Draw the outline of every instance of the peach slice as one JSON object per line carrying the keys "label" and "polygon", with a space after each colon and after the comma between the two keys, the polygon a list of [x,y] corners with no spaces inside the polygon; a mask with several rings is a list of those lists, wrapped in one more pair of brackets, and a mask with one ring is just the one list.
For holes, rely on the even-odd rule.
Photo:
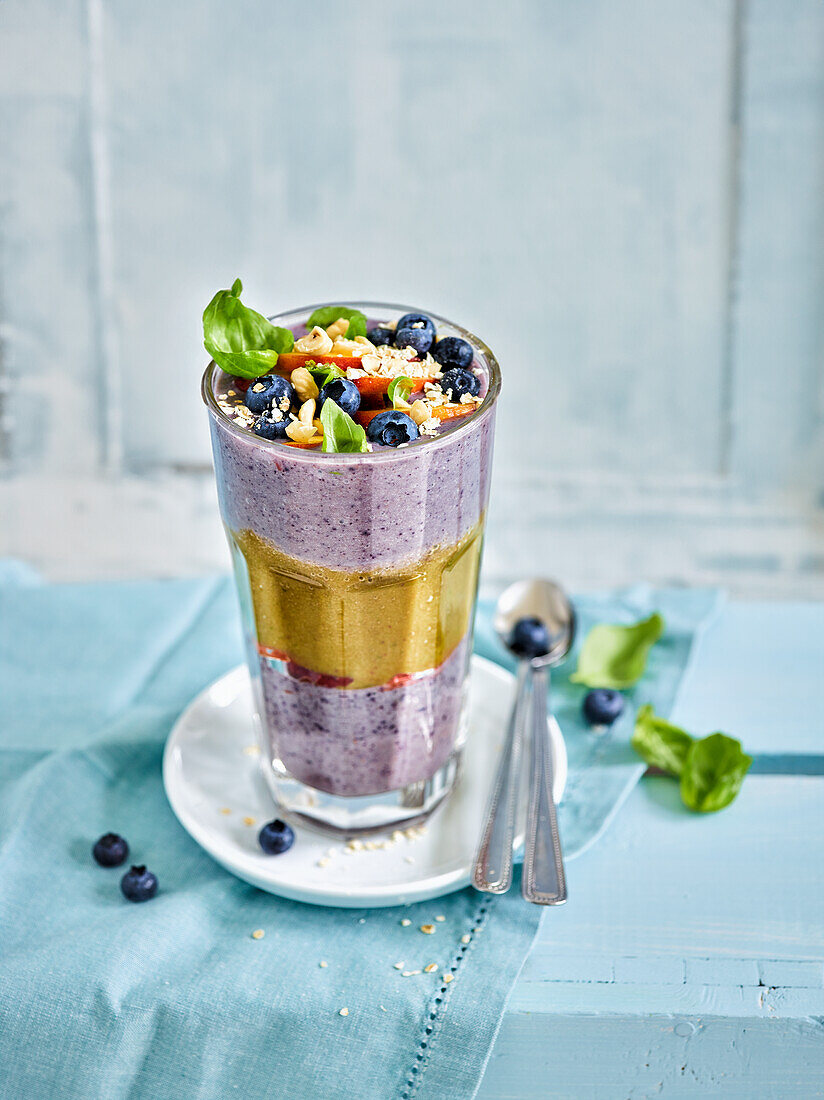
{"label": "peach slice", "polygon": [[473,413],[478,407],[474,404],[449,404],[434,406],[431,410],[432,416],[437,419],[444,420],[461,417]]}

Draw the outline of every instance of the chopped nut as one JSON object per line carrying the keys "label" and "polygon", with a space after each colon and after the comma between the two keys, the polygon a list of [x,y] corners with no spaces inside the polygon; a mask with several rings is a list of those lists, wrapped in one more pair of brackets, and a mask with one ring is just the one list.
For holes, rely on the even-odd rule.
{"label": "chopped nut", "polygon": [[315,399],[310,398],[301,405],[299,412],[299,421],[306,426],[313,427],[313,423],[316,405]]}
{"label": "chopped nut", "polygon": [[305,424],[298,420],[293,420],[285,429],[286,435],[295,442],[306,443],[320,442],[320,438],[313,424]]}
{"label": "chopped nut", "polygon": [[255,929],[251,934],[252,938],[256,940],[260,940],[264,937],[265,933],[263,929]]}
{"label": "chopped nut", "polygon": [[336,337],[343,337],[347,331],[349,326],[349,319],[342,317],[338,317],[333,323],[326,327],[326,332],[334,341]]}
{"label": "chopped nut", "polygon": [[298,352],[304,353],[325,355],[331,353],[333,342],[329,336],[322,328],[315,326],[310,333],[296,341],[294,345],[294,350]]}
{"label": "chopped nut", "polygon": [[468,934],[464,934],[461,938],[461,943],[464,944],[469,944],[471,941],[471,936]]}
{"label": "chopped nut", "polygon": [[229,815],[232,813],[231,809],[227,807],[224,807],[220,809],[220,813],[223,815]]}
{"label": "chopped nut", "polygon": [[400,961],[393,964],[395,970],[403,970],[405,964],[403,961]]}
{"label": "chopped nut", "polygon": [[323,856],[316,861],[316,866],[321,867],[325,867],[329,865],[330,861],[329,857]]}
{"label": "chopped nut", "polygon": [[448,984],[454,980],[454,975],[448,973],[442,974],[442,979],[444,984]]}
{"label": "chopped nut", "polygon": [[430,973],[437,969],[437,963],[431,963],[423,968],[425,973]]}
{"label": "chopped nut", "polygon": [[249,816],[245,816],[243,819],[243,824],[246,826],[254,826],[256,822],[256,818]]}
{"label": "chopped nut", "polygon": [[420,931],[425,934],[434,934],[435,930],[434,924],[425,924],[420,927]]}
{"label": "chopped nut", "polygon": [[412,923],[410,919],[406,918],[405,918],[400,921],[401,926],[406,927],[408,927]]}
{"label": "chopped nut", "polygon": [[319,967],[322,968],[327,968],[329,963],[325,960],[321,960],[319,963]]}
{"label": "chopped nut", "polygon": [[438,922],[445,922],[446,918],[445,915],[437,915],[434,919]]}
{"label": "chopped nut", "polygon": [[430,418],[430,411],[429,407],[425,401],[418,399],[412,405],[409,411],[410,418],[418,425],[423,423]]}
{"label": "chopped nut", "polygon": [[300,400],[304,402],[318,397],[319,390],[317,385],[309,370],[304,367],[298,367],[291,373],[291,383],[295,389]]}
{"label": "chopped nut", "polygon": [[345,1017],[349,1015],[349,1009],[346,1007],[342,1007],[339,1011],[339,1015],[343,1017]]}
{"label": "chopped nut", "polygon": [[405,971],[402,974],[403,977],[408,977],[418,975],[422,972],[418,969],[419,970]]}

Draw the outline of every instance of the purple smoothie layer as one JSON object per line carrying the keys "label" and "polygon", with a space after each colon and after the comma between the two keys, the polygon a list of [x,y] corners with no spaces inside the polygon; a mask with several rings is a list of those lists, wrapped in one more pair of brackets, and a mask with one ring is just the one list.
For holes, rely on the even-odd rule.
{"label": "purple smoothie layer", "polygon": [[454,750],[458,736],[469,641],[465,639],[439,669],[397,687],[350,690],[323,687],[286,676],[278,664],[262,658],[261,671],[267,726],[273,757],[280,759],[291,775],[311,787],[339,796],[363,796],[394,790],[430,778],[447,761]]}
{"label": "purple smoothie layer", "polygon": [[[212,437],[221,512],[226,526],[233,531],[250,530],[285,553],[311,563],[349,571],[361,571],[417,559],[436,546],[456,544],[479,521],[488,497],[494,417],[494,407],[476,413],[466,428],[371,460],[367,456],[340,456],[291,449],[279,444],[268,444],[212,415]],[[363,461],[339,461],[354,457]]]}

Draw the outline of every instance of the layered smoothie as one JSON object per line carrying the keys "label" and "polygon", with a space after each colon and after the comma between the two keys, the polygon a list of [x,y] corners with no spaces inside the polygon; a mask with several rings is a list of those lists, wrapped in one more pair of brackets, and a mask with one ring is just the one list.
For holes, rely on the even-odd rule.
{"label": "layered smoothie", "polygon": [[[291,779],[322,795],[356,800],[401,791],[409,808],[426,805],[425,787],[456,757],[465,733],[462,726],[484,520],[489,486],[495,401],[500,383],[496,363],[481,341],[446,321],[399,307],[363,306],[367,332],[357,342],[346,329],[354,307],[326,307],[334,314],[325,328],[311,322],[319,311],[298,311],[273,322],[295,338],[291,351],[279,351],[274,369],[256,379],[241,378],[212,363],[204,376],[204,396],[209,407],[220,506],[235,566],[265,747],[275,781]],[[410,316],[432,325],[432,340],[403,337]]]}

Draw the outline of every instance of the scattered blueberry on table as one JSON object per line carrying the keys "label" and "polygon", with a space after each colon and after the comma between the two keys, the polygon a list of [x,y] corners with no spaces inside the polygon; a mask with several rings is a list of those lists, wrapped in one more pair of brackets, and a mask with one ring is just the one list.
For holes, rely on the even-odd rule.
{"label": "scattered blueberry on table", "polygon": [[391,410],[380,413],[371,419],[366,429],[367,439],[371,442],[396,447],[404,443],[411,442],[419,436],[418,427],[409,415],[397,410]]}
{"label": "scattered blueberry on table", "polygon": [[600,688],[591,690],[584,698],[582,708],[585,719],[592,725],[611,725],[623,712],[625,703],[622,695],[618,690]]}
{"label": "scattered blueberry on table", "polygon": [[518,656],[530,659],[543,656],[550,651],[550,637],[545,623],[539,618],[532,616],[526,616],[516,621],[509,635],[509,646]]}
{"label": "scattered blueberry on table", "polygon": [[266,854],[273,855],[281,854],[291,848],[295,839],[294,833],[291,827],[281,820],[276,819],[263,826],[258,835],[258,841],[261,848]]}
{"label": "scattered blueberry on table", "polygon": [[112,833],[106,833],[99,838],[94,845],[92,851],[93,857],[100,866],[107,867],[115,867],[124,863],[129,854],[129,847],[127,841],[119,835]]}
{"label": "scattered blueberry on table", "polygon": [[158,881],[155,875],[147,869],[145,865],[132,866],[123,876],[120,883],[122,892],[129,901],[136,902],[141,902],[151,899],[158,891]]}

